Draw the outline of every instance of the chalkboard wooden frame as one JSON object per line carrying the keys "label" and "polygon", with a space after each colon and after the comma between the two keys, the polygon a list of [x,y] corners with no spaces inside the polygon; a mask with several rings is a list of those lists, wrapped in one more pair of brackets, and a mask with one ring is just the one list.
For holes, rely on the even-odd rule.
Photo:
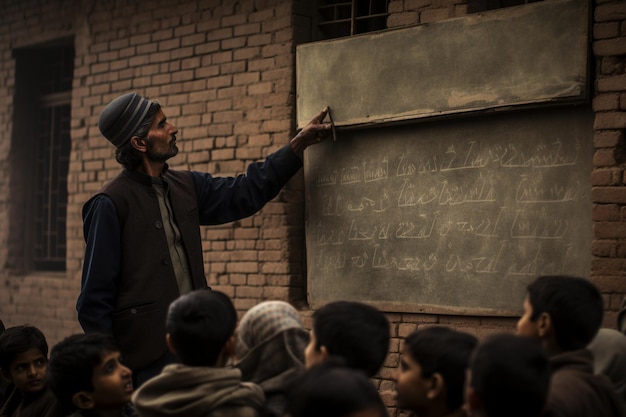
{"label": "chalkboard wooden frame", "polygon": [[376,124],[492,109],[505,109],[551,102],[586,103],[589,94],[588,69],[589,0],[546,0],[541,2],[502,9],[434,23],[339,39],[298,45],[296,54],[297,124],[302,127],[327,104],[332,108],[335,124],[340,127]]}

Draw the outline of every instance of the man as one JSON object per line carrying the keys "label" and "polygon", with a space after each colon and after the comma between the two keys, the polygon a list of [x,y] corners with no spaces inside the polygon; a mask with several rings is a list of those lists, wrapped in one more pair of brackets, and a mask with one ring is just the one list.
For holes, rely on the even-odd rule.
{"label": "man", "polygon": [[133,371],[137,385],[160,372],[163,366],[174,361],[165,344],[164,321],[169,304],[180,295],[206,286],[199,225],[221,224],[250,216],[275,197],[284,185],[302,166],[300,155],[306,147],[325,138],[330,131],[330,124],[322,123],[327,111],[321,112],[285,146],[261,162],[250,164],[246,174],[233,178],[218,178],[205,173],[169,170],[166,161],[177,154],[177,128],[168,121],[158,102],[147,100],[134,92],[117,97],[101,111],[98,124],[101,132],[116,148],[116,159],[125,168],[83,206],[84,235],[86,243],[81,290],[77,303],[78,318],[85,332],[101,332],[113,335],[127,364]]}

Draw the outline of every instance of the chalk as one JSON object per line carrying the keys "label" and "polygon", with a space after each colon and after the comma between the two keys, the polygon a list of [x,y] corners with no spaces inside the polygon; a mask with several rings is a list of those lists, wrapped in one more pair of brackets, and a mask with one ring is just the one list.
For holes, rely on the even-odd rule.
{"label": "chalk", "polygon": [[336,142],[336,132],[334,122],[332,117],[331,110],[330,106],[327,106],[327,114],[329,118],[329,120],[331,124],[332,137],[334,142]]}

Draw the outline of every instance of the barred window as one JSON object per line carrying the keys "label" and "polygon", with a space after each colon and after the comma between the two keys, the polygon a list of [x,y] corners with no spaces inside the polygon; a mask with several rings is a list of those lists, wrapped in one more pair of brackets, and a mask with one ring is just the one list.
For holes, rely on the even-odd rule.
{"label": "barred window", "polygon": [[387,21],[389,0],[354,0],[350,1],[332,0],[321,0],[319,7],[320,20],[318,26],[325,39],[329,39],[360,34],[385,29]]}
{"label": "barred window", "polygon": [[[19,259],[13,259],[19,269],[41,271],[63,271],[66,267],[66,224],[68,195],[67,184],[71,146],[70,132],[71,94],[74,52],[72,46],[61,45],[15,50],[16,64],[16,86],[14,124],[12,146],[16,158],[12,172],[15,179],[12,188],[18,206],[12,212],[18,223],[23,225],[22,236],[23,244],[20,250],[13,249]],[[22,184],[21,190],[17,190],[16,184]]]}

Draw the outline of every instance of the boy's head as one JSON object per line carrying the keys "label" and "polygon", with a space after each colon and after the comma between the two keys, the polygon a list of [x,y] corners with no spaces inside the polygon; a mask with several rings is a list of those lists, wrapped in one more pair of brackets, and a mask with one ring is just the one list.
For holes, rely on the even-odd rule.
{"label": "boy's head", "polygon": [[4,378],[12,383],[22,393],[33,393],[42,391],[46,385],[46,379],[48,347],[45,337],[41,331],[34,326],[25,325],[8,328],[0,334],[0,369]]}
{"label": "boy's head", "polygon": [[517,333],[522,336],[541,339],[550,353],[557,353],[563,351],[570,351],[585,348],[591,341],[597,333],[601,325],[603,313],[603,300],[599,291],[591,282],[582,278],[566,276],[541,276],[527,286],[527,296],[524,303],[524,314],[517,323]]}
{"label": "boy's head", "polygon": [[286,415],[292,417],[351,417],[355,416],[380,417],[387,417],[387,411],[373,383],[360,371],[340,366],[331,359],[322,363],[317,364],[308,369],[294,381],[288,396],[286,411]]}
{"label": "boy's head", "polygon": [[390,326],[384,314],[374,307],[359,302],[343,301],[336,301],[325,305],[313,314],[313,328],[311,332],[311,339],[305,351],[306,366],[309,367],[333,356],[343,359],[348,367],[364,371],[369,378],[376,373],[384,361],[389,348]]}
{"label": "boy's head", "polygon": [[396,384],[397,402],[398,407],[411,410],[420,415],[432,415],[440,409],[442,414],[448,414],[462,406],[466,371],[472,352],[477,344],[477,339],[469,334],[442,327],[434,327],[413,332],[406,338],[399,368],[394,376]]}
{"label": "boy's head", "polygon": [[529,339],[509,334],[502,334],[489,337],[477,347],[470,361],[466,393],[470,415],[484,415],[488,417],[539,417],[543,411],[547,397],[550,379],[550,370],[547,354],[536,340]]}
{"label": "boy's head", "polygon": [[208,289],[199,289],[186,294],[173,301],[169,307],[166,323],[167,341],[171,351],[187,366],[223,366],[227,360],[234,352],[234,333],[237,320],[237,313],[231,300],[226,294]]}
{"label": "boy's head", "polygon": [[62,404],[70,409],[95,410],[101,411],[118,409],[129,403],[133,391],[132,372],[120,362],[120,353],[112,337],[108,335],[96,333],[71,335],[53,347],[51,351],[48,373],[48,384],[55,395]]}

